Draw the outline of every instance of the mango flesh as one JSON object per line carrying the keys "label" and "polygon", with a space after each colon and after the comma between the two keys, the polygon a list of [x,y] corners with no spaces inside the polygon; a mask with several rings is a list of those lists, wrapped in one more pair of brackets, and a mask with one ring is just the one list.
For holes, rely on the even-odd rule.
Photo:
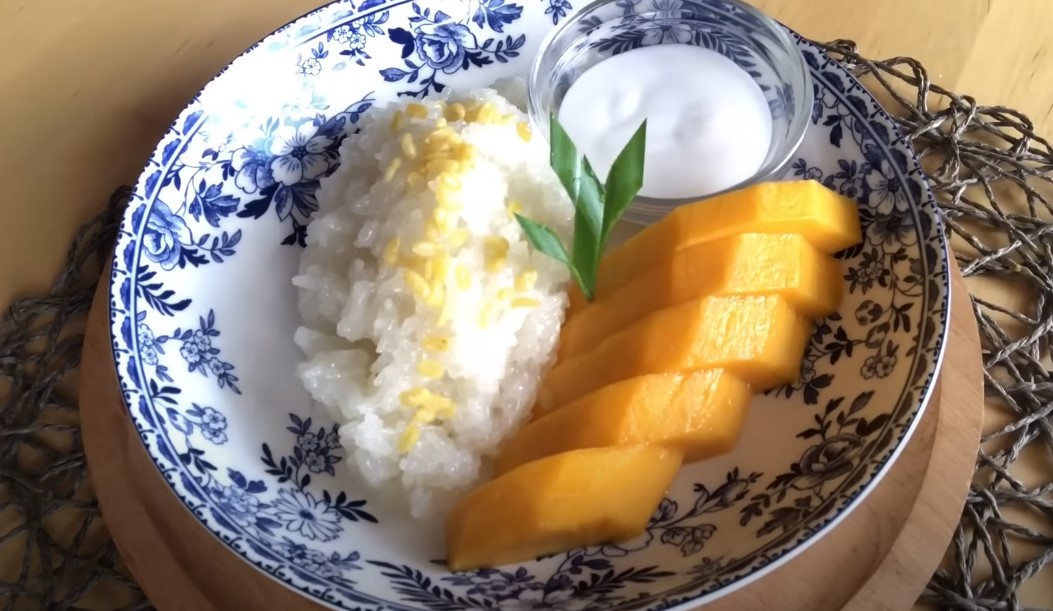
{"label": "mango flesh", "polygon": [[623,541],[643,533],[651,515],[681,466],[681,455],[674,450],[648,444],[579,450],[553,455],[518,467],[468,493],[448,515],[445,525],[448,567],[455,572],[535,559],[539,556],[584,546]]}
{"label": "mango flesh", "polygon": [[525,426],[504,444],[495,461],[495,473],[501,474],[534,460],[575,449],[650,443],[675,449],[683,454],[685,464],[731,451],[738,438],[751,396],[751,389],[744,381],[725,370],[715,369],[682,374],[656,374],[637,377],[605,386]]}
{"label": "mango flesh", "polygon": [[[676,251],[705,242],[743,233],[772,233],[799,234],[824,253],[831,254],[858,243],[862,237],[856,202],[812,180],[762,183],[679,207],[658,222],[645,228],[605,254],[601,260],[596,285],[596,297],[600,298]],[[586,300],[575,286],[570,292],[571,306],[580,307]]]}
{"label": "mango flesh", "polygon": [[778,296],[729,296],[704,298],[654,312],[628,328],[611,335],[591,351],[573,356],[556,364],[543,381],[534,413],[539,416],[609,384],[638,376],[656,373],[688,372],[701,369],[726,368],[751,385],[756,393],[796,380],[813,323],[799,314],[786,300]]}
{"label": "mango flesh", "polygon": [[653,311],[710,295],[780,295],[806,316],[817,320],[837,311],[842,299],[843,287],[841,266],[838,261],[818,250],[798,234],[742,234],[681,250],[607,295],[570,312],[560,335],[558,355],[562,359],[587,351],[609,335],[628,326]]}
{"label": "mango flesh", "polygon": [[516,562],[577,547],[625,540],[643,532],[654,509],[684,461],[695,461],[730,451],[739,436],[752,393],[795,381],[815,319],[837,310],[843,288],[840,265],[831,255],[862,240],[856,204],[812,180],[761,184],[682,207],[607,253],[600,264],[595,301],[587,304],[577,287],[571,288],[569,316],[561,334],[558,362],[542,382],[532,421],[504,443],[495,463],[497,477],[464,497],[446,519],[447,564],[457,571]]}

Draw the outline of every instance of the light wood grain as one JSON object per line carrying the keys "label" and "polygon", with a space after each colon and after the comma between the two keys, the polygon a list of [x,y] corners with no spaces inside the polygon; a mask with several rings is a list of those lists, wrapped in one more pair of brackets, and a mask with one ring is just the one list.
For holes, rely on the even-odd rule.
{"label": "light wood grain", "polygon": [[[134,182],[147,155],[177,112],[222,65],[271,29],[322,3],[317,0],[261,2],[254,0],[185,0],[178,2],[144,2],[137,0],[4,0],[0,5],[0,149],[0,205],[4,206],[4,223],[0,225],[0,261],[19,260],[19,265],[0,266],[0,305],[13,296],[42,289],[57,270],[66,245],[78,225],[100,209],[116,184]],[[954,89],[961,85],[990,103],[1005,103],[1038,113],[1053,104],[1053,63],[1034,60],[1048,52],[1047,15],[1053,4],[1042,0],[885,0],[874,2],[755,0],[755,4],[807,36],[818,39],[851,38],[871,57],[911,55],[923,60],[941,83]],[[1032,77],[1004,66],[1039,65]],[[19,257],[31,245],[33,257]],[[1048,134],[1048,121],[1040,127]]]}
{"label": "light wood grain", "polygon": [[[824,611],[904,611],[910,608],[940,561],[966,495],[982,421],[979,342],[963,282],[956,276],[951,331],[940,386],[907,447],[878,486],[834,531],[770,574],[705,607],[706,611],[767,611],[773,609]],[[122,404],[112,367],[105,313],[105,282],[97,293],[85,342],[80,391],[82,425],[89,466],[103,512],[124,559],[141,586],[161,611],[187,610],[204,611],[241,608],[290,611],[317,611],[321,607],[297,596],[231,554],[193,518],[170,491],[144,451]]]}
{"label": "light wood grain", "polygon": [[1025,113],[1034,121],[1040,134],[1048,138],[1053,136],[1053,38],[1049,34],[1053,21],[1053,3],[1046,0],[990,0],[990,9],[963,64],[968,67],[953,82],[954,91],[971,95],[984,105],[1005,105]]}

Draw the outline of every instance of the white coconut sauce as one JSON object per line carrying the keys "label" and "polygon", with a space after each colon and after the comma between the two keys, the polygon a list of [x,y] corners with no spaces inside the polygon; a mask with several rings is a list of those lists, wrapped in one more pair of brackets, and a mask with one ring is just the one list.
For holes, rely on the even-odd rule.
{"label": "white coconut sauce", "polygon": [[686,44],[663,44],[634,49],[603,60],[583,73],[570,87],[559,108],[558,118],[580,151],[586,156],[602,181],[615,158],[642,121],[648,119],[644,181],[640,196],[659,198],[687,198],[719,192],[749,178],[762,166],[769,149],[773,122],[765,96],[753,78],[731,60],[714,51]]}

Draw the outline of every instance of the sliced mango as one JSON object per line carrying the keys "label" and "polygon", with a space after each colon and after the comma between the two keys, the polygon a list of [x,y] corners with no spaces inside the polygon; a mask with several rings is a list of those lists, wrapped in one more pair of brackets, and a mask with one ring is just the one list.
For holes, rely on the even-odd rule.
{"label": "sliced mango", "polygon": [[[856,202],[812,180],[798,181],[766,182],[679,207],[658,222],[644,229],[604,255],[600,263],[595,295],[599,298],[632,279],[637,274],[677,251],[704,242],[742,233],[799,233],[822,252],[830,254],[858,243],[862,238]],[[579,307],[586,301],[578,288],[573,286],[570,296],[572,306]]]}
{"label": "sliced mango", "polygon": [[609,336],[593,350],[558,362],[543,380],[535,410],[535,417],[564,405],[608,384],[647,374],[683,372],[713,368],[726,368],[742,378],[758,392],[796,380],[813,323],[799,314],[786,300],[778,296],[728,296],[724,297],[708,297],[657,311],[627,328]]}
{"label": "sliced mango", "polygon": [[448,515],[445,525],[448,567],[460,571],[530,560],[539,556],[584,546],[623,541],[643,533],[651,515],[681,466],[680,453],[659,446],[636,445],[580,450],[558,454],[526,464],[490,481],[467,494]]}
{"label": "sliced mango", "polygon": [[815,319],[824,317],[836,311],[842,300],[843,286],[841,265],[837,260],[815,248],[802,236],[795,234],[743,234],[689,247],[658,263],[615,290],[575,311],[571,311],[560,335],[558,353],[561,360],[589,350],[608,336],[657,310],[709,295],[781,295],[805,316]]}
{"label": "sliced mango", "polygon": [[575,449],[649,443],[674,448],[683,454],[685,464],[731,451],[738,437],[751,397],[750,385],[728,371],[716,369],[682,374],[654,374],[628,379],[601,388],[525,426],[504,444],[495,461],[495,473],[501,474],[534,460]]}

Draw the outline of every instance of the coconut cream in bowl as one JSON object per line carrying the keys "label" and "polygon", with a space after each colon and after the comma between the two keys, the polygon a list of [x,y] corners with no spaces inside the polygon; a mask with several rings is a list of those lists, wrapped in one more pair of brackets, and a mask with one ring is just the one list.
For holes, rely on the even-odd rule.
{"label": "coconut cream in bowl", "polygon": [[694,0],[671,3],[629,3],[612,0],[598,0],[564,21],[545,38],[530,71],[528,83],[529,113],[536,129],[548,134],[550,116],[555,116],[590,162],[600,180],[604,180],[615,156],[644,119],[648,120],[643,188],[623,219],[648,225],[679,205],[780,177],[802,141],[813,102],[813,87],[809,71],[790,33],[778,23],[739,0]]}

